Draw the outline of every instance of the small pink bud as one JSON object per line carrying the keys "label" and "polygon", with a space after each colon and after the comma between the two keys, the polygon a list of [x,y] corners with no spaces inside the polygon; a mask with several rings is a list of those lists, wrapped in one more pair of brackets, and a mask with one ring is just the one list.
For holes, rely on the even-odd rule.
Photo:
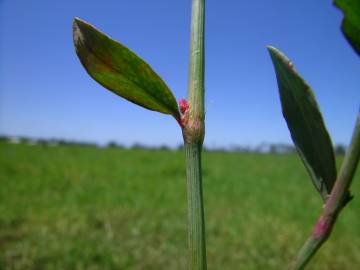
{"label": "small pink bud", "polygon": [[183,115],[189,108],[189,106],[186,100],[184,99],[180,99],[179,102],[180,111]]}

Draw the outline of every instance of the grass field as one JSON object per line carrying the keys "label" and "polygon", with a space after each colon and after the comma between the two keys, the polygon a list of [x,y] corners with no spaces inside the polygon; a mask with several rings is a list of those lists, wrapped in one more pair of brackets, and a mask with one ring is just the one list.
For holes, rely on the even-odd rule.
{"label": "grass field", "polygon": [[[0,269],[186,269],[187,236],[186,195],[186,183],[182,152],[139,150],[103,149],[88,147],[65,146],[48,148],[41,146],[13,145],[0,143]],[[204,154],[204,188],[207,237],[208,269],[243,269],[247,270],[270,269],[284,269],[308,235],[321,207],[320,197],[315,191],[298,157],[294,155],[269,155],[208,152]],[[358,171],[352,187],[355,198],[343,212],[330,239],[312,261],[308,269],[319,270],[347,270],[360,269],[360,175]]]}

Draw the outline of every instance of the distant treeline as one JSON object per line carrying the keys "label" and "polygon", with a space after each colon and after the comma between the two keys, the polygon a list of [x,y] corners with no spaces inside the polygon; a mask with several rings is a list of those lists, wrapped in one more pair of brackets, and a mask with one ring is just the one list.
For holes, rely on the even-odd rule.
{"label": "distant treeline", "polygon": [[[25,144],[33,146],[39,145],[40,146],[50,147],[63,146],[80,146],[104,148],[133,149],[162,150],[183,150],[183,145],[179,145],[178,147],[170,147],[166,145],[154,146],[150,146],[139,143],[135,143],[130,146],[126,146],[114,141],[110,141],[105,145],[101,145],[91,142],[74,141],[70,140],[58,139],[38,139],[30,138],[23,136],[0,136],[0,142],[4,142],[12,144]],[[227,147],[210,147],[204,146],[204,151],[225,152],[254,153],[258,153],[287,154],[291,154],[297,152],[294,146],[289,144],[279,143],[262,143],[257,146],[253,147],[248,146],[234,145]],[[341,144],[337,144],[335,147],[335,153],[338,155],[344,155],[347,147]]]}

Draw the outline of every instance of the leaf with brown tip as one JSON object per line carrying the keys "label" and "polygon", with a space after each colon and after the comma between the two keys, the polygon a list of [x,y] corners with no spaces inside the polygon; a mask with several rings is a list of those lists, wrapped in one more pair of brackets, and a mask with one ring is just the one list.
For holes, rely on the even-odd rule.
{"label": "leaf with brown tip", "polygon": [[104,87],[116,94],[134,103],[151,110],[173,115],[176,119],[180,119],[178,107],[176,100],[172,93],[163,81],[153,70],[148,64],[125,46],[112,39],[89,24],[82,20],[75,18],[73,24],[73,36],[76,52],[82,64],[90,76]]}

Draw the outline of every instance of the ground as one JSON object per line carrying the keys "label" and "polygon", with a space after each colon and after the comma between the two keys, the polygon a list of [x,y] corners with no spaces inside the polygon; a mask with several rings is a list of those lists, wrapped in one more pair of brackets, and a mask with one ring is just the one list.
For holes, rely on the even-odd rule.
{"label": "ground", "polygon": [[[183,151],[104,149],[87,146],[64,146],[48,147],[36,145],[10,144],[0,143],[0,269],[175,269],[186,269],[187,240],[186,187]],[[243,269],[248,270],[285,269],[310,232],[322,205],[321,198],[314,189],[297,155],[277,155],[207,152],[203,156],[204,168],[204,186],[207,244],[208,269]],[[308,269],[319,270],[356,270],[360,264],[360,174],[358,171],[352,189],[355,198],[343,211],[329,240],[312,261]]]}

